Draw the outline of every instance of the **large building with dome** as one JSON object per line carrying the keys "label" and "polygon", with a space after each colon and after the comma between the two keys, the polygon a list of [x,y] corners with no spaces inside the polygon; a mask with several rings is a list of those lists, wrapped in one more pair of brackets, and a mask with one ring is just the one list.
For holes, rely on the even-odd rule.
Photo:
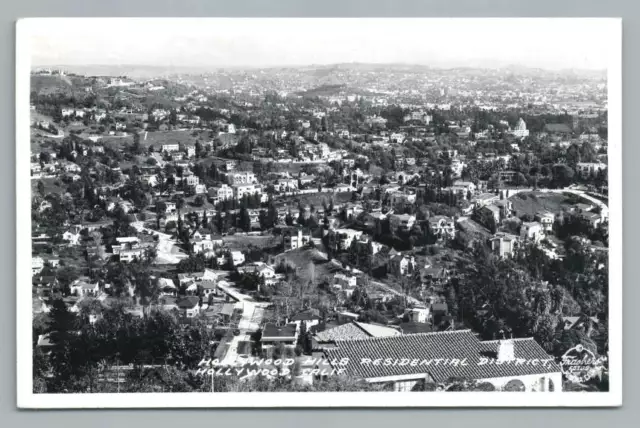
{"label": "large building with dome", "polygon": [[522,118],[519,118],[518,122],[513,131],[512,132],[513,135],[517,137],[523,138],[529,136],[529,131],[526,126],[526,124]]}

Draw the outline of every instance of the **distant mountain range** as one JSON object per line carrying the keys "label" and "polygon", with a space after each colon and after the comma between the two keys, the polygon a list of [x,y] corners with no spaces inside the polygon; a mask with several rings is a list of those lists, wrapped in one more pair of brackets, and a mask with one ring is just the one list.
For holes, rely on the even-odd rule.
{"label": "distant mountain range", "polygon": [[334,64],[289,65],[276,67],[236,67],[180,66],[157,66],[132,64],[128,65],[73,65],[33,66],[34,70],[45,68],[62,69],[72,73],[90,76],[127,76],[133,78],[144,78],[163,77],[180,74],[185,75],[211,73],[218,71],[265,70],[336,71],[342,70],[361,71],[387,71],[426,72],[430,70],[441,70],[445,69],[458,70],[497,70],[522,74],[563,74],[588,77],[606,77],[606,70],[584,70],[578,69],[552,70],[528,67],[510,64],[470,64],[449,67],[415,64],[404,64],[400,63],[390,64],[358,63],[338,63]]}

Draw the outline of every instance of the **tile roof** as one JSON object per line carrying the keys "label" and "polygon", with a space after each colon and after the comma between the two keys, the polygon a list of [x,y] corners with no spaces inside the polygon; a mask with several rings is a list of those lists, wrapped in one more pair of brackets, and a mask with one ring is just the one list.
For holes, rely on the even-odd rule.
{"label": "tile roof", "polygon": [[318,342],[332,342],[338,340],[366,339],[372,336],[362,329],[355,323],[347,323],[318,333],[314,336]]}
{"label": "tile roof", "polygon": [[[389,337],[336,341],[337,348],[324,350],[328,358],[340,360],[348,357],[349,363],[345,366],[349,375],[369,379],[398,376],[429,374],[436,382],[441,382],[453,377],[460,377],[470,379],[484,379],[561,372],[559,367],[554,361],[549,361],[544,365],[539,362],[535,365],[527,363],[536,360],[548,360],[552,358],[532,339],[513,339],[515,360],[499,364],[493,364],[499,341],[481,342],[469,329],[445,332],[425,333]],[[416,364],[398,365],[402,359],[417,360]],[[363,362],[363,359],[379,360],[379,364]]]}
{"label": "tile roof", "polygon": [[401,333],[397,329],[381,325],[365,323],[358,322],[354,321],[355,324],[362,329],[372,337],[386,337],[399,335]]}

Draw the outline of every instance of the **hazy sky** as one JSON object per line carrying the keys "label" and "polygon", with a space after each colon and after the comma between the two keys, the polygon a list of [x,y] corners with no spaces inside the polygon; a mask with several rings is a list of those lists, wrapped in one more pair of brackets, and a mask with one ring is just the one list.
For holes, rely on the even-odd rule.
{"label": "hazy sky", "polygon": [[422,64],[436,66],[502,66],[511,64],[544,68],[606,69],[617,21],[602,19],[324,19],[260,19],[256,18],[236,19],[100,19],[72,18],[68,19],[29,19],[23,24],[29,29],[32,65],[117,65],[204,66],[213,67],[327,64],[349,62]]}

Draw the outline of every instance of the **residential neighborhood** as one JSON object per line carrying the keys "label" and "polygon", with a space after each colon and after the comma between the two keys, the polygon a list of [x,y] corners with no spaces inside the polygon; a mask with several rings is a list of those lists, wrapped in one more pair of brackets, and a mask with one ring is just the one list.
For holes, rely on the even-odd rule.
{"label": "residential neighborhood", "polygon": [[[564,376],[561,356],[578,345],[601,357],[608,355],[608,140],[606,75],[591,73],[569,75],[541,70],[444,69],[398,65],[337,64],[287,68],[233,69],[156,76],[100,75],[63,70],[34,69],[31,76],[32,298],[33,302],[34,392],[379,391],[602,391],[609,387],[607,375],[579,383]],[[269,370],[253,379],[216,374],[223,368],[257,366]],[[502,364],[517,360],[545,362],[538,364]],[[292,361],[289,372],[273,361]]]}

